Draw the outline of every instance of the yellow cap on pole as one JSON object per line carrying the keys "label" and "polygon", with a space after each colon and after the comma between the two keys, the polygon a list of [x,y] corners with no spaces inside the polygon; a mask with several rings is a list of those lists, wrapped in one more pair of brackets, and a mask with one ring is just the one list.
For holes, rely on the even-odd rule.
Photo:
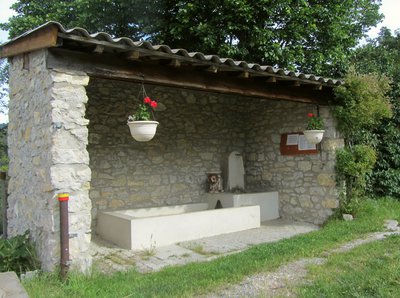
{"label": "yellow cap on pole", "polygon": [[62,202],[63,201],[68,201],[69,199],[69,194],[67,193],[60,193],[62,194],[58,194],[58,201]]}

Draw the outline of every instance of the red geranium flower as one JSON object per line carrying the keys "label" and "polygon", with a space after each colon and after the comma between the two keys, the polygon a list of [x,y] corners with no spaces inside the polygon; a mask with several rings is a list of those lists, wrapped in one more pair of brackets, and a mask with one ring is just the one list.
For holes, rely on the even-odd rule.
{"label": "red geranium flower", "polygon": [[312,113],[308,113],[308,117],[314,117],[314,114]]}
{"label": "red geranium flower", "polygon": [[156,101],[151,101],[150,105],[152,108],[156,108],[158,105]]}
{"label": "red geranium flower", "polygon": [[151,101],[150,97],[145,97],[144,99],[144,103],[147,104],[151,104],[152,101]]}

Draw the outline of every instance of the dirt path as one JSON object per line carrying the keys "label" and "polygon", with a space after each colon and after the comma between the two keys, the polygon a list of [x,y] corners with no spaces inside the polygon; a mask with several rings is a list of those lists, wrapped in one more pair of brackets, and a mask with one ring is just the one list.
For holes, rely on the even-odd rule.
{"label": "dirt path", "polygon": [[306,278],[308,271],[308,266],[313,264],[318,265],[322,265],[327,261],[326,257],[332,254],[347,252],[358,246],[368,243],[381,240],[390,235],[400,235],[400,227],[397,221],[393,220],[386,220],[385,225],[386,231],[382,232],[372,233],[361,239],[357,239],[350,242],[344,243],[341,247],[327,251],[323,254],[324,258],[311,258],[303,259],[283,265],[273,272],[269,272],[261,273],[246,277],[241,283],[220,290],[204,297],[210,298],[219,297],[296,297],[293,289],[298,286],[307,282]]}

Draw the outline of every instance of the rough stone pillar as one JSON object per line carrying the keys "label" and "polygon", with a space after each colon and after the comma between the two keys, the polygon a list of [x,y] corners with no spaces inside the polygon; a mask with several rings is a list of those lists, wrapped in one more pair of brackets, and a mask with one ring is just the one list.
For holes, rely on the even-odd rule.
{"label": "rough stone pillar", "polygon": [[91,173],[89,166],[89,157],[86,147],[88,140],[88,120],[84,119],[87,99],[85,88],[90,78],[84,73],[59,70],[50,70],[46,68],[46,50],[41,50],[27,55],[14,57],[10,62],[10,93],[8,138],[10,162],[9,173],[9,207],[8,211],[9,225],[8,231],[10,236],[20,234],[26,230],[30,230],[44,270],[53,270],[59,263],[60,252],[59,243],[59,213],[57,194],[61,192],[70,194],[69,208],[70,236],[70,255],[72,268],[85,272],[91,266],[91,259],[89,254],[91,214],[91,204],[88,193],[90,185]]}

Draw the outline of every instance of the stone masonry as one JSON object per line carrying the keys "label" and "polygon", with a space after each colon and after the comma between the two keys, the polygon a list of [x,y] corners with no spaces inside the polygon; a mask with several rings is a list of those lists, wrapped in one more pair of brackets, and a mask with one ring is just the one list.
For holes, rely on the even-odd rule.
{"label": "stone masonry", "polygon": [[156,86],[146,85],[147,94],[165,105],[166,111],[156,112],[156,118],[160,123],[155,138],[147,143],[140,143],[133,140],[126,124],[127,116],[133,112],[141,99],[136,99],[141,85],[101,79],[92,79],[87,89],[89,100],[87,110],[87,117],[90,121],[89,130],[89,140],[90,166],[92,170],[92,181],[90,194],[93,204],[93,220],[99,210],[109,210],[178,204],[202,201],[206,189],[206,172],[221,168],[229,152],[236,150],[244,153],[246,191],[279,191],[282,217],[317,223],[322,223],[338,205],[334,175],[335,150],[341,143],[334,128],[334,121],[328,107],[321,107],[321,114],[327,123],[327,130],[320,155],[280,156],[280,133],[303,132],[308,112],[316,112],[316,106],[282,101],[274,101]]}
{"label": "stone masonry", "polygon": [[328,107],[320,107],[320,112],[328,125],[320,153],[312,155],[282,156],[280,152],[280,134],[303,131],[309,112],[317,112],[314,105],[237,96],[149,85],[145,86],[149,97],[160,100],[165,109],[155,114],[160,123],[155,138],[146,144],[133,141],[126,123],[128,115],[132,114],[142,99],[138,97],[140,84],[88,77],[85,73],[68,70],[46,68],[46,49],[12,58],[10,74],[9,136],[10,176],[9,188],[8,231],[11,236],[30,230],[45,270],[53,270],[59,262],[59,208],[57,200],[57,193],[69,193],[70,255],[73,268],[84,271],[91,267],[91,258],[88,252],[91,236],[91,225],[95,225],[98,211],[179,204],[204,200],[207,172],[221,169],[229,153],[234,150],[242,152],[244,157],[246,190],[251,192],[260,191],[279,191],[281,217],[321,224],[338,205],[335,181],[335,150],[343,144],[335,129],[335,122]]}
{"label": "stone masonry", "polygon": [[206,190],[206,172],[220,168],[222,159],[232,150],[244,151],[244,133],[242,129],[244,121],[241,111],[245,105],[235,98],[225,95],[188,91],[180,89],[146,85],[147,94],[154,99],[158,99],[166,107],[165,111],[155,113],[160,124],[155,137],[152,141],[143,143],[137,142],[131,137],[127,123],[128,115],[133,113],[140,102],[137,98],[140,85],[130,83],[98,79],[92,79],[87,89],[89,100],[87,110],[87,117],[90,121],[89,130],[89,142],[90,166],[92,170],[92,180],[90,194],[93,204],[93,219],[99,210],[107,210],[181,204],[201,201]]}
{"label": "stone masonry", "polygon": [[46,69],[46,50],[41,50],[25,56],[16,56],[10,62],[10,93],[8,138],[10,162],[9,171],[9,203],[8,216],[9,224],[8,231],[10,236],[22,233],[26,230],[30,230],[31,235],[36,244],[38,253],[44,270],[53,270],[59,263],[60,254],[59,241],[59,210],[57,194],[66,192],[70,194],[69,208],[70,254],[72,268],[84,271],[91,266],[91,258],[88,252],[91,236],[90,226],[91,220],[91,203],[88,192],[90,187],[91,173],[89,166],[89,156],[86,149],[88,132],[87,127],[88,122],[84,117],[87,98],[84,86],[88,84],[89,77],[82,73]]}
{"label": "stone masonry", "polygon": [[294,133],[303,131],[307,121],[307,113],[317,113],[315,105],[310,105],[280,101],[270,101],[262,100],[250,106],[248,114],[247,131],[246,129],[247,140],[245,151],[246,187],[248,191],[278,190],[279,194],[281,216],[285,218],[321,224],[332,214],[332,209],[338,207],[338,197],[335,178],[335,150],[343,146],[343,141],[338,135],[335,128],[336,124],[329,107],[320,107],[320,114],[325,122],[325,130],[324,138],[321,144],[320,154],[288,156],[280,154],[281,133]]}

